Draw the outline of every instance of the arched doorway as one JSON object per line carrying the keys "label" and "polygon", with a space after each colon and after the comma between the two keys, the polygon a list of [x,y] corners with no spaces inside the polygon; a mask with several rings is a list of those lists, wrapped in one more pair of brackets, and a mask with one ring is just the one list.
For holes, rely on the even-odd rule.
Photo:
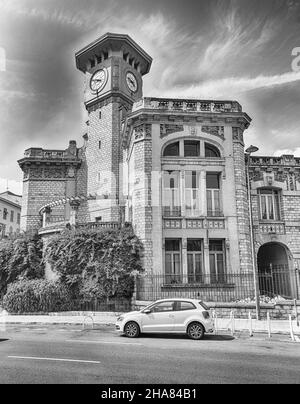
{"label": "arched doorway", "polygon": [[289,261],[287,251],[287,247],[279,243],[273,242],[262,245],[258,252],[258,271],[260,294],[270,296],[270,297],[279,296],[286,298],[292,298],[291,284],[289,268]]}

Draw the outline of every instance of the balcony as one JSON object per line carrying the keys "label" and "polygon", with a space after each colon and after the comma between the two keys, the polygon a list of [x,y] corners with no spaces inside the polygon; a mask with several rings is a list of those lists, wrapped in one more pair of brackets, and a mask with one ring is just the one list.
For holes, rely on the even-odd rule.
{"label": "balcony", "polygon": [[143,109],[160,110],[164,111],[168,111],[199,112],[220,113],[224,113],[228,112],[230,113],[234,112],[237,113],[242,112],[242,107],[238,102],[234,101],[217,101],[195,100],[167,99],[147,97],[140,100],[133,105],[133,112]]}

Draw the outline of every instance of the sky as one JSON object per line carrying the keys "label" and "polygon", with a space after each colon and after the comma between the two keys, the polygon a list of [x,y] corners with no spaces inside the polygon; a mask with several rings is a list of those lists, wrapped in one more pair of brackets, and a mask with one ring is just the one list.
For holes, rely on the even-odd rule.
{"label": "sky", "polygon": [[245,133],[246,146],[253,144],[259,147],[258,155],[271,155],[294,154],[300,157],[300,59],[295,59],[300,53],[300,0],[79,0],[0,0],[0,192],[5,191],[8,183],[10,191],[22,193],[22,173],[17,163],[27,148],[36,147],[59,149],[67,148],[69,140],[76,140],[81,147],[85,119],[83,100],[83,74],[75,68],[74,53],[106,32],[128,33],[153,59],[151,71],[144,78],[144,96],[225,100],[238,100],[253,120],[251,126]]}

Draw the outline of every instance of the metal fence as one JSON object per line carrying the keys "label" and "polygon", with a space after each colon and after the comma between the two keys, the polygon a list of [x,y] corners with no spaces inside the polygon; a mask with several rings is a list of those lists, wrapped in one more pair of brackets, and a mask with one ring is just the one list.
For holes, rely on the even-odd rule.
{"label": "metal fence", "polygon": [[[206,301],[217,302],[254,301],[255,295],[254,279],[252,273],[232,274],[218,274],[179,275],[147,275],[137,277],[136,284],[136,300],[155,300],[165,298],[181,297],[202,299]],[[299,299],[300,292],[299,287],[299,277],[297,272],[291,272],[272,268],[272,271],[261,271],[259,274],[259,292],[261,296],[272,299],[279,296],[285,299]]]}

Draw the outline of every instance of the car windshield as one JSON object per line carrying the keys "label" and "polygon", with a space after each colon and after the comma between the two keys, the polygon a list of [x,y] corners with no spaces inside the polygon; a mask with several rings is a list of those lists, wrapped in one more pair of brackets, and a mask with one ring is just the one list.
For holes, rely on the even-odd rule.
{"label": "car windshield", "polygon": [[202,301],[200,301],[199,304],[206,310],[210,310],[208,306]]}

